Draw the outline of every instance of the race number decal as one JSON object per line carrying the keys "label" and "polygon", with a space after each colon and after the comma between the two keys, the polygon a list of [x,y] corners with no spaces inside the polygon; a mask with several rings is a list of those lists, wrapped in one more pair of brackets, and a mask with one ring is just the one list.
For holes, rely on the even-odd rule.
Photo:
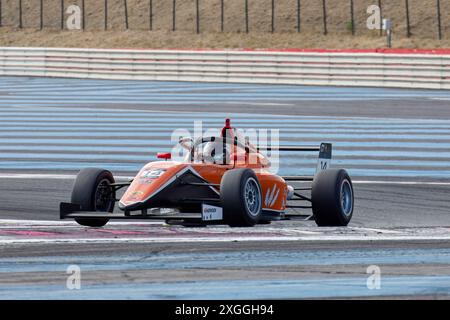
{"label": "race number decal", "polygon": [[332,144],[326,143],[322,143],[320,147],[320,151],[319,156],[316,172],[318,172],[329,169],[331,164],[332,152]]}

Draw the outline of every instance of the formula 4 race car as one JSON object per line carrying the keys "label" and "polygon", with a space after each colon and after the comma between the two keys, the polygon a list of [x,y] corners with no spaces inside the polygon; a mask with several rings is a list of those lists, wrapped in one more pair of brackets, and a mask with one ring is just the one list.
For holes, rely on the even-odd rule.
{"label": "formula 4 race car", "polygon": [[[248,139],[241,139],[236,129],[232,127],[228,118],[225,125],[217,136],[206,136],[194,140],[190,138],[181,138],[179,142],[182,147],[187,150],[184,161],[171,161],[171,153],[160,153],[156,156],[162,161],[151,162],[145,165],[132,181],[117,183],[110,171],[94,168],[87,168],[80,171],[75,181],[70,203],[60,203],[60,219],[72,218],[83,226],[98,227],[104,226],[110,219],[161,219],[170,224],[191,225],[226,224],[232,227],[248,227],[276,220],[298,219],[315,220],[318,226],[345,226],[351,221],[354,205],[353,186],[348,173],[342,169],[329,169],[333,145],[324,142],[318,147],[270,147],[260,148],[250,143]],[[270,161],[262,152],[264,151],[319,152],[319,161],[315,176],[296,176],[282,177],[269,172]],[[312,213],[292,214],[288,208],[303,209],[312,209]],[[297,182],[313,182],[309,187],[294,187]],[[120,200],[116,199],[117,190],[127,188]],[[116,201],[121,213],[113,213]]]}

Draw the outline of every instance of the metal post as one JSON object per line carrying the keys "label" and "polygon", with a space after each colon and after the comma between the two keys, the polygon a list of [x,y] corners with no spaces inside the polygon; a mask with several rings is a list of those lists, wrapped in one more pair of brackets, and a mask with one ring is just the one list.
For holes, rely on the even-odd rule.
{"label": "metal post", "polygon": [[271,7],[271,32],[274,33],[275,29],[275,0],[272,0]]}
{"label": "metal post", "polygon": [[61,30],[64,30],[64,10],[65,10],[64,6],[65,8],[64,4],[64,0],[61,0],[61,6],[60,4],[61,10],[61,14],[60,12],[61,16],[60,19],[61,24],[60,28],[61,26]]}
{"label": "metal post", "polygon": [[85,29],[85,0],[82,0],[82,28],[84,32]]}
{"label": "metal post", "polygon": [[388,48],[392,48],[392,31],[393,30],[389,29],[387,31],[387,44]]}
{"label": "metal post", "polygon": [[196,33],[199,34],[200,32],[200,21],[199,4],[199,0],[196,0]]}
{"label": "metal post", "polygon": [[224,0],[221,0],[221,32],[224,32]]}
{"label": "metal post", "polygon": [[355,35],[355,26],[354,9],[354,0],[350,0],[350,9],[351,19],[351,23],[352,35]]}
{"label": "metal post", "polygon": [[380,31],[380,36],[384,35],[383,34],[383,27],[382,29],[383,22],[382,5],[382,1],[380,0],[378,0],[378,4],[380,11],[380,23],[379,27]]}
{"label": "metal post", "polygon": [[301,0],[297,0],[297,32],[300,32],[301,30]]}
{"label": "metal post", "polygon": [[327,19],[326,4],[326,0],[322,0],[323,14],[323,23],[324,31],[324,35],[327,35],[328,32],[327,27]]}
{"label": "metal post", "polygon": [[387,43],[387,47],[390,48],[392,47],[392,23],[390,19],[385,19],[384,24],[384,25],[386,32]]}
{"label": "metal post", "polygon": [[2,27],[2,0],[0,0],[0,27]]}
{"label": "metal post", "polygon": [[438,32],[438,37],[440,41],[442,38],[442,32],[441,15],[441,11],[440,0],[437,0],[436,4],[437,8]]}
{"label": "metal post", "polygon": [[153,0],[149,0],[149,29],[152,30],[153,30]]}
{"label": "metal post", "polygon": [[104,0],[104,30],[107,30],[108,26],[108,0]]}
{"label": "metal post", "polygon": [[173,0],[172,17],[173,22],[172,27],[172,31],[175,31],[176,29],[176,0]]}
{"label": "metal post", "polygon": [[125,28],[127,31],[129,27],[128,20],[128,11],[127,0],[124,0],[124,5],[125,21]]}
{"label": "metal post", "polygon": [[23,28],[23,21],[22,17],[23,19],[22,13],[23,15],[22,10],[22,0],[19,0],[19,28]]}
{"label": "metal post", "polygon": [[246,33],[249,33],[249,23],[248,6],[248,0],[245,0],[245,19],[246,29]]}
{"label": "metal post", "polygon": [[44,25],[43,20],[43,0],[40,0],[40,30],[43,30]]}
{"label": "metal post", "polygon": [[407,37],[409,38],[411,36],[410,27],[410,23],[409,6],[409,0],[405,0],[406,17],[406,21]]}

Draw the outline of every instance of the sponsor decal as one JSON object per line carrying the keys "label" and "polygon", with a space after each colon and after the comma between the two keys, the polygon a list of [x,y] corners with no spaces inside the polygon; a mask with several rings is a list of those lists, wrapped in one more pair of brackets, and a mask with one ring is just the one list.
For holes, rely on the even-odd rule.
{"label": "sponsor decal", "polygon": [[141,191],[135,191],[131,192],[128,198],[128,200],[130,200],[134,201],[139,200],[141,199],[144,193]]}
{"label": "sponsor decal", "polygon": [[266,193],[264,204],[267,206],[265,207],[272,207],[276,202],[278,198],[280,190],[279,187],[278,189],[276,184],[275,186],[274,184],[273,189],[269,187],[269,188]]}
{"label": "sponsor decal", "polygon": [[288,196],[288,190],[286,187],[284,190],[282,201],[282,204],[283,210],[286,206],[286,200]]}
{"label": "sponsor decal", "polygon": [[141,179],[138,181],[142,184],[148,184],[148,185],[150,184],[154,181],[156,180],[154,179]]}
{"label": "sponsor decal", "polygon": [[207,221],[222,220],[223,218],[223,209],[220,207],[213,206],[204,204],[202,204],[202,219],[203,221]]}

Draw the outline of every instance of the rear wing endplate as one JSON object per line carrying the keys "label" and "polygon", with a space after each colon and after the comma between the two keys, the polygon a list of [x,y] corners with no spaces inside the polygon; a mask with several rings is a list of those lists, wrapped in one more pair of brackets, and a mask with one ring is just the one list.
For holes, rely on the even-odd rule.
{"label": "rear wing endplate", "polygon": [[[332,154],[332,143],[321,143],[320,147],[306,146],[288,146],[270,147],[264,148],[264,150],[271,151],[297,152],[319,152],[318,162],[316,169],[316,174],[319,172],[330,168],[331,164]],[[282,178],[286,181],[313,181],[315,176],[287,176]]]}

